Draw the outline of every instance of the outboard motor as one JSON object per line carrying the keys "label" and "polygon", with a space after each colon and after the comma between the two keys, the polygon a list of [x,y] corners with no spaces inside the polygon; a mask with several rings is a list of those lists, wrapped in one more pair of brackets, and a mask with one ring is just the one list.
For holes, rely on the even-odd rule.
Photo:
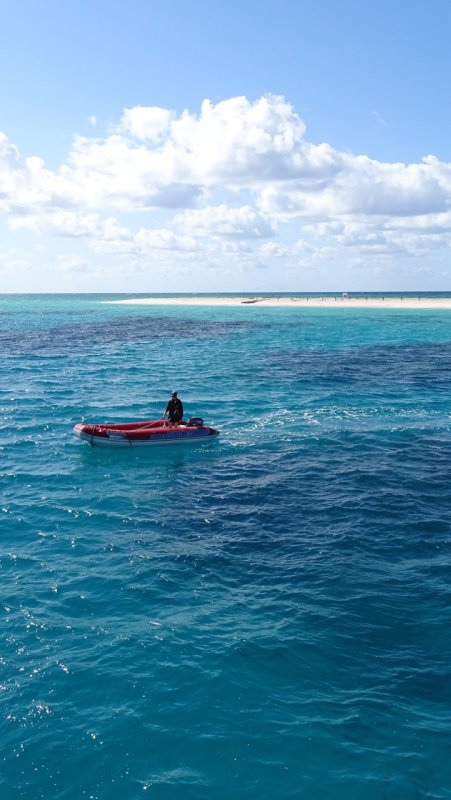
{"label": "outboard motor", "polygon": [[203,425],[203,419],[199,417],[193,417],[188,420],[188,425],[191,426],[198,427],[202,427]]}

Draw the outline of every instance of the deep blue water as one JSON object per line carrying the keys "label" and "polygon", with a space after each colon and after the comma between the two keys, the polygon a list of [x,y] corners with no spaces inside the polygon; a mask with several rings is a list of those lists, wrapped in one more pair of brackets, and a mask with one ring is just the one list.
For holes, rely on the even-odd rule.
{"label": "deep blue water", "polygon": [[[0,721],[0,788],[2,800],[125,800],[150,797],[159,800],[289,800],[443,800],[451,797],[451,522],[451,311],[355,309],[150,307],[103,304],[99,296],[0,297],[0,576],[1,580]],[[173,388],[179,389],[188,416],[200,416],[222,431],[219,441],[131,451],[98,450],[72,436],[74,422],[149,419],[160,416]]]}

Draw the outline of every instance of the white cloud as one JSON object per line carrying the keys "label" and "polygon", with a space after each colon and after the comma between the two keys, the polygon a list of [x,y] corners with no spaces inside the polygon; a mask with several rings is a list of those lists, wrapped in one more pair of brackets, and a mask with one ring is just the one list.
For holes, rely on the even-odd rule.
{"label": "white cloud", "polygon": [[362,156],[346,155],[342,157],[341,169],[322,181],[314,184],[304,181],[294,180],[290,184],[277,182],[265,186],[259,194],[259,205],[265,213],[287,219],[295,217],[328,219],[351,214],[357,217],[376,216],[403,216],[435,213],[448,208],[451,198],[451,164],[442,164],[429,157],[419,164],[406,165],[381,163]]}
{"label": "white cloud", "polygon": [[23,258],[16,258],[10,255],[0,253],[0,274],[5,275],[17,273],[23,273],[31,271],[33,267],[33,263],[32,260]]}
{"label": "white cloud", "polygon": [[388,127],[386,121],[382,118],[378,112],[373,110],[371,114],[378,123],[380,125],[383,127]]}
{"label": "white cloud", "polygon": [[72,182],[66,180],[63,175],[46,169],[44,162],[41,158],[34,156],[22,159],[17,148],[0,131],[0,211],[18,216],[40,209],[49,209],[57,207],[78,206],[82,201],[82,189]]}
{"label": "white cloud", "polygon": [[[59,236],[81,240],[98,252],[133,255],[137,258],[177,254],[184,258],[205,258],[216,265],[228,258],[263,258],[279,262],[307,254],[328,257],[334,248],[347,248],[366,257],[372,254],[419,256],[430,250],[451,247],[451,165],[431,156],[412,164],[379,162],[366,156],[340,152],[327,143],[313,144],[307,140],[305,125],[289,102],[279,96],[269,95],[252,102],[242,96],[215,103],[205,99],[199,113],[141,106],[125,109],[119,121],[105,136],[76,136],[64,162],[58,170],[49,170],[39,156],[22,157],[15,145],[0,132],[0,208],[12,231],[28,230],[42,237]],[[98,122],[93,114],[89,121],[94,127]],[[382,124],[377,111],[372,114]]]}
{"label": "white cloud", "polygon": [[57,258],[57,262],[60,269],[61,270],[68,273],[74,273],[89,272],[89,265],[85,259],[79,256],[72,254],[62,255]]}
{"label": "white cloud", "polygon": [[312,248],[310,244],[304,240],[300,240],[289,245],[273,241],[266,242],[261,245],[259,249],[259,252],[262,258],[291,259],[294,257],[304,257],[312,254]]}
{"label": "white cloud", "polygon": [[97,214],[83,214],[60,210],[56,210],[48,213],[34,214],[13,218],[10,223],[10,227],[14,230],[25,228],[40,234],[58,234],[66,237],[113,241],[130,239],[131,235],[128,229],[120,225],[116,219],[112,218],[101,219]]}
{"label": "white cloud", "polygon": [[249,205],[238,208],[229,207],[224,204],[216,206],[209,206],[199,210],[187,211],[182,214],[175,215],[174,224],[194,235],[206,235],[220,237],[247,239],[258,239],[270,237],[275,234],[275,226],[271,219]]}
{"label": "white cloud", "polygon": [[118,130],[126,134],[130,134],[140,140],[158,143],[162,141],[168,134],[171,123],[175,116],[174,112],[164,109],[156,107],[147,107],[137,106],[130,109],[125,109]]}
{"label": "white cloud", "polygon": [[235,98],[213,105],[208,101],[204,101],[199,117],[185,112],[178,116],[164,109],[144,108],[127,109],[117,129],[104,139],[77,137],[62,171],[63,176],[84,192],[84,201],[91,206],[106,205],[111,208],[130,210],[148,208],[190,208],[204,201],[208,193],[223,188],[254,188],[273,180],[291,180],[304,175],[310,180],[317,180],[335,168],[335,161],[341,159],[326,144],[315,147],[303,141],[305,126],[288,103],[278,97],[264,97],[252,104],[245,98]]}
{"label": "white cloud", "polygon": [[168,229],[157,229],[151,230],[142,228],[138,232],[134,239],[135,250],[144,254],[150,254],[156,251],[183,252],[192,252],[197,251],[196,244],[193,240],[186,236],[179,235]]}

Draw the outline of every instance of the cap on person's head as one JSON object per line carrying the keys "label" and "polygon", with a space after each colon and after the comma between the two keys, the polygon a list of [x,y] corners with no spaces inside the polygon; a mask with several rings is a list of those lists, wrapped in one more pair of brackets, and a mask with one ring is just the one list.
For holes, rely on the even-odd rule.
{"label": "cap on person's head", "polygon": [[177,396],[177,391],[173,391],[172,394],[173,398],[175,396]]}

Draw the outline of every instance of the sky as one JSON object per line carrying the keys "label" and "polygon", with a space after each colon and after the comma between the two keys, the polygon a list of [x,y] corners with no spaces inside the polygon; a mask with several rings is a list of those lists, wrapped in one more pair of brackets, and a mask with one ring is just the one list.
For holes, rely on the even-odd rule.
{"label": "sky", "polygon": [[164,0],[14,0],[0,0],[0,292],[173,292],[451,291],[451,0],[339,0]]}

